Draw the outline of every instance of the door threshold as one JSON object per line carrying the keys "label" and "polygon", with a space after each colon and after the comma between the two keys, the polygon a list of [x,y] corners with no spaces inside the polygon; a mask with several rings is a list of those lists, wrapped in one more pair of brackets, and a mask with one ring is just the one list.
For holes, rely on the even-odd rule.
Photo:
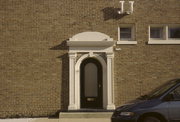
{"label": "door threshold", "polygon": [[113,112],[115,110],[110,110],[102,109],[98,109],[84,108],[80,108],[82,109],[74,110],[70,110],[60,111],[63,112]]}

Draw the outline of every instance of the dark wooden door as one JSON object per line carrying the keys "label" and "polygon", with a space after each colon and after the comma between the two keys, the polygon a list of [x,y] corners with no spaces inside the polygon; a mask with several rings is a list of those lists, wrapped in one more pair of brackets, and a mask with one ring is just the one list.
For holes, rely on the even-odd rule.
{"label": "dark wooden door", "polygon": [[103,106],[103,94],[102,90],[103,86],[102,81],[102,67],[99,61],[93,58],[88,58],[83,61],[80,68],[81,70],[80,75],[81,75],[80,79],[81,83],[81,108],[102,108]]}

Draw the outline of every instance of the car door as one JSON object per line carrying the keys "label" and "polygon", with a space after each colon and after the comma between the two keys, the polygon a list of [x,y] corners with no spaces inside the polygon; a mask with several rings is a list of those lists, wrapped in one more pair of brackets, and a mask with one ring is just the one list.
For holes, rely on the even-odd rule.
{"label": "car door", "polygon": [[169,101],[168,107],[169,117],[170,121],[173,122],[180,122],[180,86],[177,87],[177,88],[173,90],[170,94],[172,94],[173,97],[171,101]]}

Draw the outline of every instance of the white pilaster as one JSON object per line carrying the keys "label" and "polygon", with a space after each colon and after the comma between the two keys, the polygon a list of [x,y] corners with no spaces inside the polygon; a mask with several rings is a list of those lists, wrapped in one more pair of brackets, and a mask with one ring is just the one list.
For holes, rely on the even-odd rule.
{"label": "white pilaster", "polygon": [[68,110],[73,110],[77,109],[77,104],[75,98],[75,66],[76,58],[77,54],[75,53],[69,53],[69,103]]}
{"label": "white pilaster", "polygon": [[110,53],[106,53],[107,55],[107,109],[110,110],[115,109],[114,101],[114,97],[113,90],[114,92],[113,85],[113,65],[114,53],[112,52]]}

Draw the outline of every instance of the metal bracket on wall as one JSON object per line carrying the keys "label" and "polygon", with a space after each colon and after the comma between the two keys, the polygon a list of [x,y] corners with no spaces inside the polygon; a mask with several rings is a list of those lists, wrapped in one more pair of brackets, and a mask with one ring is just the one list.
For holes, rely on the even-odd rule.
{"label": "metal bracket on wall", "polygon": [[118,14],[123,14],[127,15],[132,14],[134,10],[133,11],[134,7],[134,1],[129,1],[130,6],[130,10],[128,11],[124,11],[124,5],[125,1],[119,1],[119,2],[121,6],[121,8],[118,12]]}

